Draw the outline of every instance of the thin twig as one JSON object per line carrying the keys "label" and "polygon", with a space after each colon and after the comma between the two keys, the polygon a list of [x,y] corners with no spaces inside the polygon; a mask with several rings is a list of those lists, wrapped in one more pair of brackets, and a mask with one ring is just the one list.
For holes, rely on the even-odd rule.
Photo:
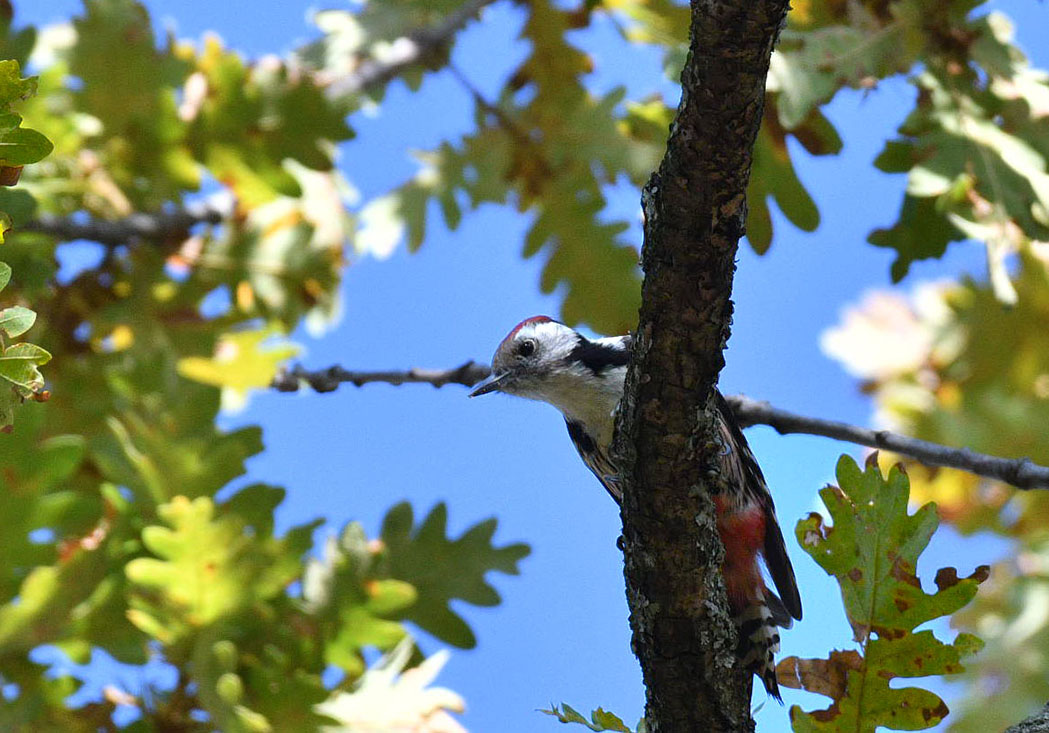
{"label": "thin twig", "polygon": [[390,81],[406,68],[419,62],[445,44],[487,5],[495,0],[471,0],[434,27],[418,29],[392,42],[382,60],[366,58],[360,62],[354,73],[339,77],[329,85],[327,92],[333,99],[355,94],[374,86]]}
{"label": "thin twig", "polygon": [[546,158],[541,147],[537,142],[526,130],[522,129],[512,117],[501,107],[487,100],[480,91],[456,65],[449,63],[447,68],[451,74],[473,98],[477,106],[486,113],[494,118],[500,128],[506,132],[520,147],[528,151],[538,168],[538,172],[548,179],[555,175],[555,170],[551,164]]}
{"label": "thin twig", "polygon": [[[742,426],[768,425],[781,434],[805,434],[821,436],[905,455],[928,465],[956,468],[984,477],[1005,482],[1023,490],[1049,488],[1049,469],[1026,458],[1009,459],[977,453],[965,448],[955,448],[913,438],[885,430],[873,430],[841,422],[799,415],[741,395],[726,396]],[[395,385],[410,383],[426,383],[438,388],[451,384],[473,386],[490,374],[490,368],[471,360],[453,369],[422,369],[375,371],[350,371],[336,365],[322,370],[310,371],[298,365],[277,375],[272,384],[273,389],[283,392],[295,392],[304,384],[319,392],[332,392],[342,383],[351,383],[358,387],[370,383],[385,383]]]}
{"label": "thin twig", "polygon": [[471,386],[479,382],[490,374],[490,368],[471,360],[453,369],[427,369],[413,368],[406,371],[349,371],[337,365],[322,370],[310,371],[297,365],[290,370],[280,372],[273,380],[272,387],[280,392],[296,392],[304,382],[315,391],[323,393],[334,391],[341,383],[351,383],[359,387],[368,383],[385,383],[393,385],[399,385],[407,383],[426,383],[438,388],[451,384]]}

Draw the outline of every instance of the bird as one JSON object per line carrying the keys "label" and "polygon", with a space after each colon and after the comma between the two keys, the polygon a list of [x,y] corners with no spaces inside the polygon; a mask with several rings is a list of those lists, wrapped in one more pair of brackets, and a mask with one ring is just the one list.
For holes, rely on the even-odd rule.
{"label": "bird", "polygon": [[[769,695],[782,703],[774,666],[780,642],[778,627],[787,628],[803,617],[800,596],[768,486],[732,411],[722,394],[715,389],[720,469],[725,478],[712,498],[717,512],[717,528],[726,552],[721,569],[739,640],[736,653],[742,667],[758,675]],[[632,335],[591,339],[548,316],[535,316],[519,322],[500,343],[493,357],[490,376],[473,387],[470,398],[497,392],[548,403],[560,411],[579,456],[617,503],[622,504],[622,490],[611,451],[616,413],[622,395],[631,352]],[[763,562],[776,590],[767,587],[759,563]]]}

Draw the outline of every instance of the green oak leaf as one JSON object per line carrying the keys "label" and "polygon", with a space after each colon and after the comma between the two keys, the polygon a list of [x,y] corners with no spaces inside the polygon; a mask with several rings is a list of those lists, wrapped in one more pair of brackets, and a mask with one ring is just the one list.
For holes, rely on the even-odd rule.
{"label": "green oak leaf", "polygon": [[38,162],[52,151],[53,145],[45,136],[34,130],[21,127],[21,116],[7,110],[11,103],[20,100],[24,100],[34,95],[37,89],[36,77],[22,79],[19,61],[3,59],[0,63],[0,167],[16,167]]}
{"label": "green oak leaf", "polygon": [[526,236],[525,255],[530,256],[545,248],[551,250],[540,278],[540,289],[548,294],[563,287],[562,320],[571,325],[586,321],[601,333],[623,333],[634,327],[641,294],[637,250],[621,241],[620,236],[627,228],[626,222],[603,223],[598,215],[605,205],[604,196],[591,179],[566,177],[549,183],[549,195]]}
{"label": "green oak leaf", "polygon": [[[910,81],[919,89],[916,106],[900,127],[898,138],[888,142],[874,164],[883,171],[908,173],[907,191],[896,225],[874,231],[868,239],[873,245],[892,248],[898,253],[890,271],[895,282],[903,277],[914,260],[941,256],[950,242],[973,238],[986,244],[997,291],[1003,302],[1015,301],[1015,292],[1006,282],[1008,275],[1001,260],[1004,253],[1023,249],[1028,241],[1049,239],[1049,147],[1045,143],[1043,113],[1038,111],[1038,98],[1049,99],[1049,86],[1043,73],[1033,73],[1022,53],[1009,43],[1012,28],[1000,15],[974,20],[965,31],[972,36],[974,59],[984,65],[958,74],[947,64],[932,64]],[[1015,102],[1020,83],[1031,95],[1026,102]],[[981,81],[975,69],[987,75],[988,82]]]}
{"label": "green oak leaf", "polygon": [[[6,109],[7,105],[18,100],[24,100],[34,95],[37,90],[37,81],[35,77],[27,78],[22,78],[20,63],[16,60],[6,59],[8,60],[0,60],[0,108]],[[13,124],[17,127],[17,121]]]}
{"label": "green oak leaf", "polygon": [[889,687],[893,679],[962,672],[961,658],[979,651],[983,642],[970,634],[960,634],[951,645],[940,642],[931,631],[913,632],[917,626],[959,610],[975,597],[978,584],[987,577],[988,568],[982,565],[968,578],[960,580],[954,568],[943,568],[936,574],[937,593],[926,594],[916,574],[918,561],[939,523],[934,504],[926,504],[913,515],[908,514],[909,480],[898,466],[882,477],[874,454],[863,472],[848,455],[839,460],[837,470],[838,487],[826,487],[819,493],[834,522],[829,527],[817,513],[799,522],[795,531],[800,545],[839,584],[847,616],[860,649],[833,652],[828,659],[785,658],[776,668],[781,685],[828,695],[834,702],[828,709],[806,713],[796,704],[790,711],[794,731],[860,731],[872,733],[879,727],[914,731],[935,726],[948,714],[948,707],[937,695],[916,687]]}
{"label": "green oak leaf", "polygon": [[166,47],[158,49],[153,25],[143,4],[134,0],[98,0],[85,3],[83,14],[72,22],[77,38],[68,55],[68,72],[82,81],[82,87],[75,93],[78,110],[90,115],[102,124],[98,136],[106,170],[126,197],[143,210],[157,208],[166,202],[179,199],[184,191],[200,185],[200,166],[193,161],[186,145],[186,123],[179,118],[177,95],[191,70],[189,62],[176,52],[173,39],[169,37]]}
{"label": "green oak leaf", "polygon": [[767,199],[774,199],[782,212],[793,224],[804,231],[813,231],[818,227],[820,219],[818,209],[796,174],[786,142],[786,133],[778,126],[766,121],[760,129],[753,153],[753,166],[747,193],[749,207],[747,223],[747,239],[756,253],[763,254],[768,250],[772,239],[772,221]]}
{"label": "green oak leaf", "polygon": [[324,643],[325,661],[342,669],[353,678],[365,673],[365,662],[362,651],[367,648],[390,649],[405,638],[406,630],[396,619],[398,614],[416,602],[418,596],[413,586],[401,580],[377,577],[376,553],[370,546],[359,523],[350,523],[344,529],[339,539],[329,538],[321,559],[311,559],[307,564],[303,577],[303,599],[310,614],[317,620]]}
{"label": "green oak leaf", "polygon": [[13,166],[20,166],[40,161],[52,151],[53,145],[45,136],[34,130],[19,127],[8,131],[0,131],[0,165]]}
{"label": "green oak leaf", "polygon": [[818,107],[830,101],[842,87],[868,88],[876,81],[908,70],[915,61],[924,41],[918,26],[899,21],[883,25],[873,17],[863,18],[864,9],[857,7],[853,26],[836,25],[802,32],[785,30],[770,61],[768,88],[778,93],[777,102],[780,123],[787,129],[793,129]]}
{"label": "green oak leaf", "polygon": [[212,286],[225,285],[233,296],[232,312],[241,316],[261,317],[273,326],[289,333],[305,314],[313,326],[331,318],[338,310],[338,285],[344,265],[344,251],[352,226],[345,208],[348,185],[335,170],[321,173],[289,160],[284,161],[282,168],[298,186],[298,197],[281,196],[255,207],[244,217],[228,224],[221,233],[208,239],[201,260],[222,263],[221,267],[207,268],[197,275]]}
{"label": "green oak leaf", "polygon": [[125,565],[126,576],[136,589],[128,616],[143,631],[171,643],[192,632],[258,607],[277,596],[299,574],[301,555],[308,546],[310,533],[316,524],[296,528],[281,539],[247,530],[246,523],[233,513],[217,513],[213,499],[202,496],[192,500],[177,495],[170,502],[157,507],[157,514],[164,524],[147,526],[141,532],[142,543],[153,556],[136,558]]}
{"label": "green oak leaf", "polygon": [[897,223],[889,228],[877,229],[870,234],[868,241],[875,246],[895,249],[897,257],[892,264],[890,271],[893,282],[898,282],[909,272],[910,264],[916,260],[943,256],[949,242],[964,240],[964,235],[947,219],[938,214],[935,199],[905,195]]}
{"label": "green oak leaf", "polygon": [[484,578],[492,570],[514,575],[518,574],[518,562],[530,553],[529,547],[521,542],[497,548],[491,544],[497,525],[495,518],[476,524],[455,540],[446,537],[447,509],[445,503],[438,503],[418,527],[414,526],[413,510],[408,503],[401,503],[391,509],[384,519],[381,534],[389,576],[410,583],[418,592],[418,601],[401,615],[437,637],[460,648],[472,648],[477,643],[473,633],[462,617],[452,610],[448,602],[457,599],[479,606],[495,606],[501,601],[498,593]]}
{"label": "green oak leaf", "polygon": [[4,678],[6,683],[18,687],[18,695],[4,698],[0,703],[0,726],[7,731],[28,731],[32,730],[61,731],[65,733],[93,733],[110,721],[113,705],[104,701],[75,708],[68,707],[62,703],[83,688],[83,681],[46,665],[37,664],[22,656],[9,655],[4,657]]}
{"label": "green oak leaf", "polygon": [[33,218],[37,208],[37,203],[35,198],[25,190],[0,187],[0,211],[9,217],[2,228],[6,231],[15,226],[20,226]]}
{"label": "green oak leaf", "polygon": [[227,183],[250,208],[261,205],[281,195],[296,197],[301,193],[300,183],[284,163],[288,158],[314,171],[330,171],[333,166],[331,143],[350,139],[354,132],[346,125],[344,108],[329,98],[313,76],[301,73],[289,64],[277,63],[249,65],[236,53],[224,48],[216,37],[206,39],[197,63],[201,81],[207,91],[195,110],[187,141],[195,157],[203,162],[215,177]]}
{"label": "green oak leaf", "polygon": [[195,681],[199,684],[199,700],[222,731],[312,731],[331,720],[313,711],[314,705],[323,701],[328,694],[314,665],[297,657],[308,644],[300,634],[282,628],[280,617],[253,614],[226,625],[205,630],[195,638],[192,655]]}
{"label": "green oak leaf", "polygon": [[114,481],[160,505],[179,495],[194,497],[209,494],[244,472],[244,460],[262,451],[261,430],[253,426],[227,432],[199,434],[188,421],[168,425],[140,413],[125,413],[119,417],[107,416],[105,423],[109,430],[95,437],[98,446],[96,459]]}
{"label": "green oak leaf", "polygon": [[41,564],[31,568],[20,584],[16,598],[0,605],[0,657],[14,650],[26,652],[46,640],[54,640],[57,633],[73,614],[75,608],[82,614],[90,609],[90,599],[107,572],[109,560],[105,552],[91,551],[74,553],[69,559],[54,565]]}

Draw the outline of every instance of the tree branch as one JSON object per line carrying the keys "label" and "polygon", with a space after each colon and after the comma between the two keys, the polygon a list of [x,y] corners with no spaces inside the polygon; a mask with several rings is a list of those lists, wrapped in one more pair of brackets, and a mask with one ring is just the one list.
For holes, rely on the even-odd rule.
{"label": "tree branch", "polygon": [[[1010,459],[974,452],[967,448],[956,448],[913,438],[886,430],[873,430],[837,421],[800,415],[742,395],[727,395],[726,399],[742,426],[768,425],[782,435],[803,434],[825,437],[901,454],[928,465],[958,469],[990,479],[1004,482],[1023,490],[1049,488],[1049,468],[1027,459]],[[297,392],[304,383],[317,392],[326,393],[336,390],[340,384],[349,383],[359,387],[371,383],[398,385],[413,383],[429,384],[436,388],[454,384],[471,387],[491,374],[488,366],[470,360],[453,369],[434,369],[412,368],[407,370],[351,371],[337,365],[318,370],[308,370],[299,365],[278,373],[270,386],[279,392]]]}
{"label": "tree branch", "polygon": [[424,383],[439,388],[449,384],[455,384],[471,387],[490,375],[490,367],[470,360],[453,369],[428,369],[414,368],[407,370],[369,371],[350,371],[336,365],[321,370],[309,371],[298,365],[289,370],[281,370],[274,379],[271,386],[280,392],[296,392],[304,381],[314,390],[322,393],[334,391],[341,383],[351,383],[358,387],[371,383],[385,383],[395,385],[410,383]]}
{"label": "tree branch", "polygon": [[817,435],[902,454],[928,465],[955,468],[1010,484],[1020,489],[1049,488],[1049,468],[1035,463],[1028,458],[1009,459],[977,453],[965,448],[954,448],[902,435],[885,430],[872,430],[841,422],[801,416],[743,396],[733,396],[727,398],[743,426],[758,424],[768,425],[781,434],[799,433]]}
{"label": "tree branch", "polygon": [[46,234],[64,241],[81,239],[93,241],[112,247],[124,245],[137,240],[162,241],[185,238],[192,227],[201,224],[220,224],[226,215],[216,207],[206,205],[188,205],[180,210],[150,214],[136,213],[124,218],[115,220],[101,220],[78,217],[61,217],[45,214],[18,226],[15,231]]}
{"label": "tree branch", "polygon": [[405,69],[421,61],[445,44],[487,5],[495,0],[470,0],[440,23],[428,28],[417,29],[391,42],[389,51],[382,60],[371,58],[363,59],[354,73],[341,76],[328,85],[328,94],[335,98],[356,94],[368,88],[388,82]]}

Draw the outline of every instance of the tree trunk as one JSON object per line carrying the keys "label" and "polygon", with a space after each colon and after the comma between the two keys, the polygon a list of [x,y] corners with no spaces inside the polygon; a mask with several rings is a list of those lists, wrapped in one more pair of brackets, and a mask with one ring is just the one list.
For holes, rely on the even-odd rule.
{"label": "tree trunk", "polygon": [[1037,713],[1026,719],[1007,729],[1004,733],[1049,733],[1049,705]]}
{"label": "tree trunk", "polygon": [[732,308],[730,299],[736,249],[746,221],[746,193],[753,145],[760,125],[770,55],[788,8],[788,0],[691,0],[691,47],[682,75],[682,98],[661,166],[645,188],[642,199],[646,221],[641,263],[645,274],[640,319],[615,441],[624,480],[623,509],[625,568],[634,650],[641,662],[647,693],[646,720],[653,733],[686,733],[754,730],[750,710],[751,677],[735,665],[735,638],[719,569],[723,554],[707,483],[713,480],[712,391],[724,362],[722,351],[728,337]]}

